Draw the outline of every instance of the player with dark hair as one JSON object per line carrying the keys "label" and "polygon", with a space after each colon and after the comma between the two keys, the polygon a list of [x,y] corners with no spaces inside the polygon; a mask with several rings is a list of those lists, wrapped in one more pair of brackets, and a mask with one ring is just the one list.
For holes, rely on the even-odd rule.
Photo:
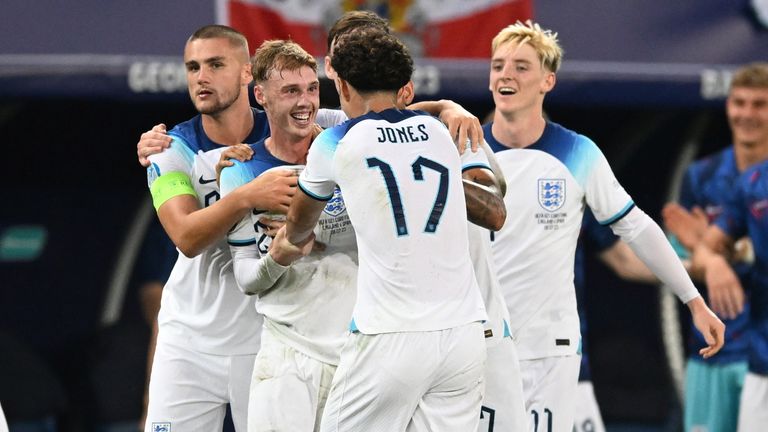
{"label": "player with dark hair", "polygon": [[393,36],[380,30],[368,28],[352,31],[338,39],[331,58],[343,111],[353,120],[322,132],[311,146],[306,167],[300,177],[300,190],[291,204],[287,225],[272,242],[287,251],[285,264],[302,256],[301,246],[312,239],[312,230],[337,184],[344,194],[347,211],[356,233],[360,265],[357,294],[350,330],[333,383],[322,421],[321,431],[352,430],[476,430],[479,418],[485,352],[482,323],[485,313],[468,254],[465,201],[461,189],[461,162],[447,130],[436,119],[424,113],[397,110],[397,91],[410,80],[414,65],[404,45]]}

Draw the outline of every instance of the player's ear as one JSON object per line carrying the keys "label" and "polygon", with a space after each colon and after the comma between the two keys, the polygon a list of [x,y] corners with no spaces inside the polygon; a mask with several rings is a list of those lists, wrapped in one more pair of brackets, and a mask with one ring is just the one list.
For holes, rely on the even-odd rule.
{"label": "player's ear", "polygon": [[340,97],[345,99],[343,100],[348,101],[352,98],[351,97],[350,87],[347,81],[337,77],[335,80],[336,84],[336,87]]}
{"label": "player's ear", "polygon": [[545,94],[552,90],[556,83],[556,74],[553,72],[546,72],[544,79],[541,86],[541,94]]}
{"label": "player's ear", "polygon": [[337,75],[331,64],[331,60],[330,56],[325,56],[324,63],[324,70],[327,78],[334,81]]}
{"label": "player's ear", "polygon": [[244,64],[241,72],[242,76],[242,81],[243,85],[248,86],[253,80],[252,69],[252,65],[250,61],[249,61]]}
{"label": "player's ear", "polygon": [[257,103],[263,107],[264,107],[265,101],[264,87],[260,84],[257,84],[253,86],[254,97]]}
{"label": "player's ear", "polygon": [[414,84],[412,80],[404,86],[399,89],[397,95],[397,103],[399,108],[405,107],[411,104],[415,96],[414,88]]}

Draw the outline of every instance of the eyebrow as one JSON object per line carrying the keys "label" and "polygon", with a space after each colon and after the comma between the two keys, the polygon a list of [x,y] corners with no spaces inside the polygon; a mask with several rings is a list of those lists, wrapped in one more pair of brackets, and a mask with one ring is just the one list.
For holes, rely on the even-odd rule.
{"label": "eyebrow", "polygon": [[226,59],[225,58],[224,56],[216,56],[208,58],[202,61],[205,63],[210,63],[218,61],[222,61]]}
{"label": "eyebrow", "polygon": [[[299,88],[301,84],[287,84],[282,86],[281,85],[280,89],[283,90],[295,88]],[[319,80],[314,80],[308,84],[308,86],[319,85]]]}

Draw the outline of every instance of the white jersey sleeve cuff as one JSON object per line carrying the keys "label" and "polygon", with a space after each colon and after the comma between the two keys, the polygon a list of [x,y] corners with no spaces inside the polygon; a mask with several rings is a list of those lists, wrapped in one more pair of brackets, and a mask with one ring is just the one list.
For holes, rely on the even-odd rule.
{"label": "white jersey sleeve cuff", "polygon": [[243,247],[231,246],[230,249],[233,259],[233,268],[236,280],[239,287],[245,294],[250,295],[259,294],[273,287],[279,279],[291,266],[283,266],[274,261],[270,254],[266,254],[262,256],[255,245],[252,247]]}

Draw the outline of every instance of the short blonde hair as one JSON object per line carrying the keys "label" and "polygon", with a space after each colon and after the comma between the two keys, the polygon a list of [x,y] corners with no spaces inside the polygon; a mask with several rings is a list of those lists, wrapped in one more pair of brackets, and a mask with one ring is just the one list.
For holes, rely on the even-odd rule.
{"label": "short blonde hair", "polygon": [[739,87],[748,88],[760,88],[764,89],[768,88],[768,62],[756,62],[745,65],[735,71],[731,83],[731,88]]}
{"label": "short blonde hair", "polygon": [[561,64],[563,53],[562,49],[557,38],[557,33],[547,29],[542,29],[538,23],[534,23],[529,19],[524,23],[519,21],[502,29],[492,40],[492,54],[495,53],[498,47],[509,42],[517,43],[519,45],[526,43],[533,47],[541,61],[542,67],[552,72],[557,72]]}
{"label": "short blonde hair", "polygon": [[265,40],[256,51],[251,60],[253,78],[256,83],[262,83],[268,80],[271,72],[282,72],[283,70],[294,71],[306,66],[317,72],[317,64],[315,58],[311,55],[298,44],[290,40]]}

